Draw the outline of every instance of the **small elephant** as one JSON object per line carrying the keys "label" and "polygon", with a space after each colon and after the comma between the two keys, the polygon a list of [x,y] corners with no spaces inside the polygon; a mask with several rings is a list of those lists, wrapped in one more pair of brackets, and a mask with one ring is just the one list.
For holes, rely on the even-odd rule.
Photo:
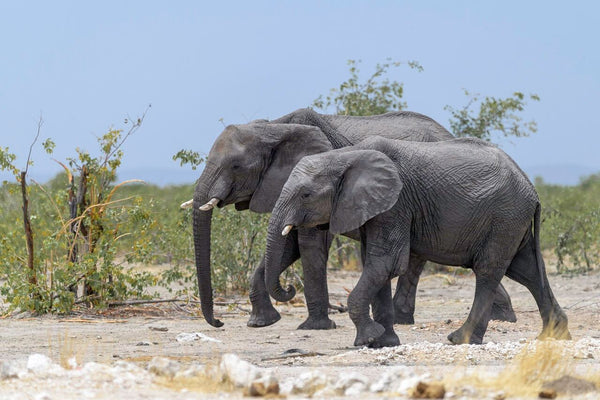
{"label": "small elephant", "polygon": [[[281,259],[288,233],[294,228],[322,228],[336,234],[360,228],[363,273],[348,299],[349,314],[357,330],[354,346],[367,345],[377,347],[399,345],[399,340],[393,329],[394,316],[390,280],[410,268],[414,257],[448,265],[462,265],[473,269],[476,277],[475,298],[469,315],[464,325],[447,337],[453,343],[481,343],[490,318],[493,294],[504,275],[526,286],[537,302],[543,323],[541,337],[570,338],[567,318],[554,297],[548,283],[539,243],[540,203],[534,187],[514,161],[499,148],[477,139],[463,139],[426,143],[398,141],[374,137],[354,146],[305,157],[295,167],[284,186],[270,217],[265,266],[266,285],[272,297],[280,301],[288,301],[294,294],[293,286],[283,290],[280,284],[278,264]],[[372,305],[374,320],[370,317],[368,305]]]}
{"label": "small elephant", "polygon": [[[438,141],[452,139],[452,135],[434,120],[418,113],[403,111],[368,117],[355,117],[319,114],[309,109],[300,109],[271,122],[260,120],[245,124],[228,126],[217,138],[206,160],[205,168],[197,183],[193,201],[184,204],[193,206],[193,219],[195,258],[202,311],[207,322],[214,326],[222,326],[221,322],[214,318],[211,278],[210,249],[212,208],[235,204],[236,209],[265,213],[271,211],[292,168],[304,156],[352,145],[375,134],[393,139],[420,141]],[[329,232],[312,229],[298,229],[291,236],[280,267],[281,272],[300,257],[304,268],[306,302],[308,307],[308,318],[300,325],[300,329],[332,329],[336,326],[328,316],[328,294],[326,276],[326,264],[332,236]],[[281,318],[271,303],[264,282],[264,258],[252,276],[250,294],[252,310],[248,326],[257,327],[271,325]],[[411,269],[406,271],[407,279],[400,279],[396,290],[397,322],[412,323],[417,282],[425,261],[416,258]],[[500,287],[495,295],[497,308],[496,318],[514,321],[515,317],[507,293]]]}

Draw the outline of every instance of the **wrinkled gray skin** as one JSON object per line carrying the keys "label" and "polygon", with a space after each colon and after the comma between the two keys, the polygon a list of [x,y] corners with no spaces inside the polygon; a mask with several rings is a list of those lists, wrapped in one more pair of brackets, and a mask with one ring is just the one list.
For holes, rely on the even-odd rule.
{"label": "wrinkled gray skin", "polygon": [[[193,219],[195,254],[202,310],[207,321],[214,326],[222,326],[221,322],[214,318],[211,281],[210,248],[212,211],[202,211],[198,208],[213,198],[219,199],[218,207],[234,203],[238,210],[248,209],[262,213],[271,211],[291,170],[303,156],[348,146],[372,135],[379,135],[390,138],[418,141],[435,141],[451,139],[452,135],[430,118],[413,112],[398,112],[370,117],[354,117],[322,115],[308,109],[301,109],[271,122],[259,121],[247,124],[228,126],[216,140],[207,158],[205,168],[197,184],[193,205]],[[282,271],[300,257],[304,269],[306,301],[309,315],[307,320],[298,327],[301,329],[330,329],[336,326],[328,317],[328,295],[326,277],[326,265],[331,236],[328,232],[311,229],[300,229],[289,237],[280,267]],[[268,326],[279,320],[280,316],[271,303],[264,282],[264,259],[253,274],[250,296],[253,309],[248,325],[252,327]],[[415,260],[413,267],[407,274],[406,279],[399,280],[395,298],[397,306],[396,321],[400,323],[413,323],[414,303],[417,282],[425,261]],[[496,295],[495,318],[515,321],[509,297],[501,288]]]}
{"label": "wrinkled gray skin", "polygon": [[[475,298],[469,315],[462,327],[447,337],[453,343],[481,343],[490,317],[493,294],[504,275],[526,286],[535,298],[542,317],[543,329],[540,337],[570,338],[566,316],[555,299],[549,286],[539,247],[540,203],[534,187],[517,165],[500,149],[477,139],[460,139],[431,143],[395,141],[381,138],[369,138],[355,146],[303,158],[294,169],[284,187],[271,215],[265,259],[265,277],[268,290],[276,300],[287,301],[294,290],[283,291],[279,283],[279,265],[287,237],[282,237],[284,227],[289,225],[300,228],[327,227],[334,235],[360,228],[363,272],[348,300],[349,314],[357,329],[355,346],[369,345],[375,347],[399,345],[399,340],[393,329],[394,316],[390,280],[410,270],[415,259],[472,268],[476,276]],[[368,305],[372,305],[374,320],[370,317]],[[532,220],[535,228],[532,234]]]}

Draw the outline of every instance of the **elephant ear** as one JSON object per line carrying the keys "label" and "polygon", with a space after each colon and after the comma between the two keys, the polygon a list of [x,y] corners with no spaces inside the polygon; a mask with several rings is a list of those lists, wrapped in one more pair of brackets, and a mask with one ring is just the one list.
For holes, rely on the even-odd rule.
{"label": "elephant ear", "polygon": [[333,206],[329,228],[332,234],[336,234],[348,232],[357,229],[370,219],[392,208],[396,203],[403,185],[396,166],[385,154],[374,150],[357,150],[341,153],[347,164],[341,176]]}
{"label": "elephant ear", "polygon": [[271,212],[274,207],[284,185],[294,167],[302,157],[331,150],[332,145],[319,128],[307,125],[285,124],[265,124],[265,130],[261,138],[266,148],[271,148],[270,154],[265,161],[265,166],[257,188],[252,196],[249,206],[252,211],[260,213]]}

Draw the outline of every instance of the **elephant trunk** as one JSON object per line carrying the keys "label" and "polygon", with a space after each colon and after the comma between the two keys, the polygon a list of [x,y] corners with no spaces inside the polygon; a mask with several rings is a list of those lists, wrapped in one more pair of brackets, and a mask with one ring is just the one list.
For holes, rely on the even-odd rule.
{"label": "elephant trunk", "polygon": [[289,251],[293,246],[287,245],[289,241],[293,239],[294,234],[289,234],[289,229],[284,237],[282,234],[283,226],[280,212],[274,210],[269,223],[266,252],[265,253],[265,284],[271,296],[277,301],[286,302],[292,299],[296,295],[296,290],[292,285],[288,285],[287,289],[283,288],[280,283],[280,276],[287,266],[283,261],[285,250]]}
{"label": "elephant trunk", "polygon": [[214,318],[210,259],[211,255],[211,234],[212,208],[205,211],[200,209],[212,198],[209,192],[215,192],[212,187],[215,180],[215,169],[207,165],[197,184],[193,202],[193,231],[196,269],[202,313],[206,321],[211,325],[215,327],[220,327],[224,324],[219,320]]}

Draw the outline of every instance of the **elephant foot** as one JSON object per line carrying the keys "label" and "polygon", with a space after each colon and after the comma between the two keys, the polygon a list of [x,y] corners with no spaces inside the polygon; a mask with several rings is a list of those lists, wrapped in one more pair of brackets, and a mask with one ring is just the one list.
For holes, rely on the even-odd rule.
{"label": "elephant foot", "polygon": [[390,332],[386,331],[383,335],[379,337],[373,342],[368,345],[368,347],[373,348],[394,347],[400,345],[400,341],[398,337],[394,331]]}
{"label": "elephant foot", "polygon": [[275,323],[281,319],[281,316],[277,310],[269,303],[269,307],[255,307],[253,306],[250,318],[247,324],[248,327],[263,327],[271,325]]}
{"label": "elephant foot", "polygon": [[568,329],[568,324],[566,316],[560,318],[547,326],[540,334],[537,338],[539,340],[544,340],[550,338],[558,340],[571,340],[572,338],[570,333]]}
{"label": "elephant foot", "polygon": [[448,339],[451,343],[456,345],[463,344],[482,344],[483,340],[483,335],[477,335],[473,333],[469,333],[462,327],[448,335]]}
{"label": "elephant foot", "polygon": [[357,328],[357,334],[354,342],[354,346],[362,346],[369,345],[373,343],[380,337],[385,333],[385,328],[380,324],[372,320]]}
{"label": "elephant foot", "polygon": [[409,325],[415,324],[414,323],[414,315],[411,313],[404,313],[397,311],[395,311],[394,316],[394,324]]}
{"label": "elephant foot", "polygon": [[490,319],[492,320],[509,322],[513,323],[517,321],[517,319],[514,311],[511,307],[504,304],[493,303],[491,311],[491,315]]}
{"label": "elephant foot", "polygon": [[309,316],[306,321],[299,325],[297,329],[302,330],[324,330],[335,329],[336,325],[334,321],[325,316],[326,317],[318,318]]}

